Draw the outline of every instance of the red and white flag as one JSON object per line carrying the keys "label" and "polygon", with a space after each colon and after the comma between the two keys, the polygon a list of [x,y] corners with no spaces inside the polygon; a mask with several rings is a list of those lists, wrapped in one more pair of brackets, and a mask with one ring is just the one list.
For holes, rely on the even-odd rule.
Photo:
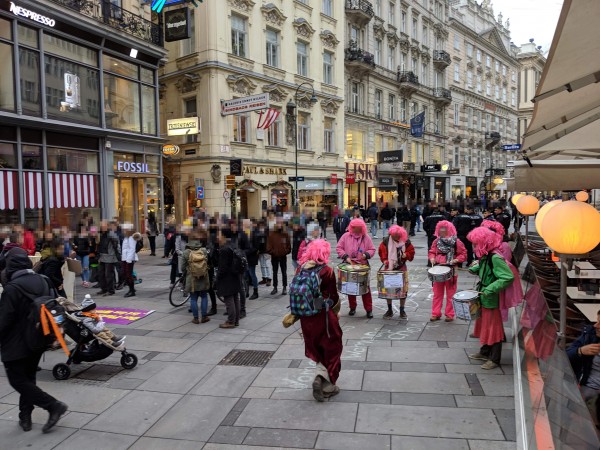
{"label": "red and white flag", "polygon": [[261,129],[268,129],[277,119],[281,113],[281,111],[269,108],[265,111],[261,110],[259,114],[259,118],[257,128]]}

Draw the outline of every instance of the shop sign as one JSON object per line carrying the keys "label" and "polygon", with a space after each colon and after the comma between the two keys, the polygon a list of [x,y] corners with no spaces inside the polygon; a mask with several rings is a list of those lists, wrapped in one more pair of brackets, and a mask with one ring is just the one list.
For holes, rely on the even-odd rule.
{"label": "shop sign", "polygon": [[346,176],[346,184],[355,184],[355,174],[351,173],[347,173]]}
{"label": "shop sign", "polygon": [[298,190],[323,190],[324,188],[324,184],[322,180],[305,180],[307,181],[298,182]]}
{"label": "shop sign", "polygon": [[469,186],[477,186],[477,177],[468,176],[467,178],[466,176],[466,185]]}
{"label": "shop sign", "polygon": [[333,185],[337,184],[338,180],[337,178],[337,174],[331,174],[330,177],[330,184],[335,184]]}
{"label": "shop sign", "polygon": [[357,163],[346,163],[346,177],[351,173],[355,175],[355,180],[357,181],[376,180],[378,176],[378,170],[377,165],[373,164]]}
{"label": "shop sign", "polygon": [[425,165],[422,165],[421,168],[421,172],[436,172],[441,171],[441,165],[439,164],[429,164]]}
{"label": "shop sign", "polygon": [[257,174],[278,175],[287,175],[287,168],[275,167],[277,168],[269,167],[243,165],[243,175],[250,174]]}
{"label": "shop sign", "polygon": [[181,40],[189,38],[191,29],[190,18],[190,11],[187,7],[181,9],[166,11],[164,15],[165,27],[165,41],[169,42]]}
{"label": "shop sign", "polygon": [[448,169],[446,172],[447,174],[452,175],[458,174],[460,173],[460,169],[459,168],[455,168],[453,169]]}
{"label": "shop sign", "polygon": [[117,171],[121,172],[134,173],[150,173],[149,167],[147,163],[132,163],[124,161],[117,161]]}
{"label": "shop sign", "polygon": [[221,101],[221,113],[223,116],[265,109],[269,108],[269,93],[256,94],[257,95],[234,99],[223,101]]}
{"label": "shop sign", "polygon": [[381,186],[393,186],[395,185],[394,178],[392,177],[379,177],[378,180],[378,185]]}
{"label": "shop sign", "polygon": [[242,174],[242,160],[240,159],[235,159],[230,161],[230,174],[232,175],[241,176]]}
{"label": "shop sign", "polygon": [[200,123],[198,117],[186,117],[188,118],[173,119],[167,120],[167,136],[188,135],[192,135],[200,133]]}
{"label": "shop sign", "polygon": [[462,177],[451,177],[451,185],[464,185],[464,182]]}
{"label": "shop sign", "polygon": [[13,2],[10,2],[10,10],[14,15],[24,17],[50,27],[54,27],[56,23],[55,20],[40,14],[17,5]]}
{"label": "shop sign", "polygon": [[379,152],[377,155],[377,159],[379,164],[388,163],[393,163],[402,162],[403,158],[403,150],[393,150],[395,151]]}
{"label": "shop sign", "polygon": [[178,154],[180,150],[179,146],[171,144],[167,144],[162,147],[162,151],[163,155],[167,156],[171,156],[176,155]]}

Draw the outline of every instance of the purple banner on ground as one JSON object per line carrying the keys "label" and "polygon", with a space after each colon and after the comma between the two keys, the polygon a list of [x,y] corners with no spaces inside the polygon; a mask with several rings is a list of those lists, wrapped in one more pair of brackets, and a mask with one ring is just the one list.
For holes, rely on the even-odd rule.
{"label": "purple banner on ground", "polygon": [[95,311],[102,316],[104,321],[109,324],[126,325],[152,314],[155,310],[143,310],[127,308],[113,307],[107,307],[99,306]]}

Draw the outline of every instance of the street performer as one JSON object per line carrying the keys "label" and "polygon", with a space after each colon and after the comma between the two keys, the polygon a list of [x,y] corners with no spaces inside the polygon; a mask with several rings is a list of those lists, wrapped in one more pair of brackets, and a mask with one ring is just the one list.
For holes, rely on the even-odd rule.
{"label": "street performer", "polygon": [[[371,239],[368,235],[366,225],[364,221],[360,219],[352,219],[348,228],[348,232],[343,235],[337,244],[336,251],[338,255],[344,262],[349,261],[353,264],[369,265],[369,260],[375,255],[375,248]],[[362,296],[362,302],[367,314],[367,318],[373,318],[372,309],[372,295],[370,290]],[[350,308],[349,315],[354,317],[357,304],[356,295],[348,295],[349,305]]]}
{"label": "street performer", "polygon": [[445,219],[437,223],[435,231],[435,238],[427,254],[432,267],[436,265],[442,265],[451,267],[451,278],[444,281],[433,281],[433,292],[432,313],[430,321],[434,322],[440,320],[444,297],[444,290],[446,293],[445,322],[453,322],[455,314],[452,303],[452,299],[457,289],[457,282],[456,265],[465,262],[467,258],[467,253],[464,244],[458,239],[456,230],[453,224]]}
{"label": "street performer", "polygon": [[[405,304],[408,292],[408,288],[407,261],[413,261],[415,255],[415,251],[414,247],[408,238],[408,234],[405,228],[397,225],[392,225],[389,230],[389,235],[385,237],[379,246],[378,251],[379,256],[384,266],[384,270],[402,271],[404,279],[400,301],[400,319],[408,319],[405,310]],[[387,298],[387,305],[388,309],[382,318],[387,319],[392,318],[394,314],[392,308],[392,300]]]}

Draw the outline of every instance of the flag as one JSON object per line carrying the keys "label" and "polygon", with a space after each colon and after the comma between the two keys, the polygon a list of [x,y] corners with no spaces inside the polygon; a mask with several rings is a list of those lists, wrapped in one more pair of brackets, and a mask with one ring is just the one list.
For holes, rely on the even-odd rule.
{"label": "flag", "polygon": [[[261,110],[259,113],[260,117],[258,123],[257,128],[262,129],[268,129],[277,119],[281,113],[281,111],[271,108],[267,108],[266,112]],[[264,113],[264,119],[262,118]]]}
{"label": "flag", "polygon": [[425,115],[424,111],[415,116],[410,120],[411,132],[412,137],[422,137],[423,135]]}

